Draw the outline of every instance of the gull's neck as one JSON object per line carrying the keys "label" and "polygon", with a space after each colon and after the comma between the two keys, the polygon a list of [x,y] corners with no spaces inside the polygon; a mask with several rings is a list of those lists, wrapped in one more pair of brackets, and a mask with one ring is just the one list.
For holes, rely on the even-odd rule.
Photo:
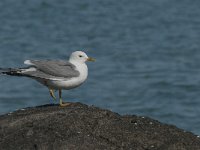
{"label": "gull's neck", "polygon": [[75,65],[77,71],[79,71],[81,80],[83,80],[83,81],[87,78],[88,74],[88,68],[86,64],[87,63],[84,63],[70,59],[69,62],[73,64],[74,65]]}
{"label": "gull's neck", "polygon": [[80,70],[78,71],[82,70],[83,72],[87,72],[88,70],[86,63],[84,62],[77,61],[73,59],[69,59],[69,62],[76,66],[77,70]]}

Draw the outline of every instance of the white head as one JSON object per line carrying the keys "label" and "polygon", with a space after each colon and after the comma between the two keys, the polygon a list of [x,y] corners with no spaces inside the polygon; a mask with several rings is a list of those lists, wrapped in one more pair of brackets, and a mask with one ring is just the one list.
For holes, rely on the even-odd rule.
{"label": "white head", "polygon": [[92,58],[87,56],[86,53],[85,53],[81,51],[76,51],[72,53],[69,60],[71,62],[85,63],[87,61],[94,61],[96,60]]}

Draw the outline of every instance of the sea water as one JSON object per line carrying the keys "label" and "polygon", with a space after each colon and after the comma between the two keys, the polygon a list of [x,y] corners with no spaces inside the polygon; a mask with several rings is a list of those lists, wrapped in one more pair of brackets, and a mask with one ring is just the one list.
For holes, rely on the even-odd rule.
{"label": "sea water", "polygon": [[[81,50],[86,52],[90,56],[96,58],[96,63],[88,63],[89,71],[89,76],[87,81],[81,87],[68,91],[63,91],[63,98],[65,101],[80,102],[112,110],[120,114],[132,114],[151,117],[165,123],[172,124],[191,132],[200,135],[200,22],[200,1],[195,0],[191,1],[187,0],[178,1],[166,0],[126,0],[122,1],[112,0],[86,0],[82,1],[48,0],[0,0],[0,67],[23,67],[23,61],[27,59],[67,59],[72,52],[76,50]],[[44,87],[35,81],[27,78],[0,76],[0,114],[4,114],[18,109],[50,103],[54,103],[48,92],[48,89]]]}

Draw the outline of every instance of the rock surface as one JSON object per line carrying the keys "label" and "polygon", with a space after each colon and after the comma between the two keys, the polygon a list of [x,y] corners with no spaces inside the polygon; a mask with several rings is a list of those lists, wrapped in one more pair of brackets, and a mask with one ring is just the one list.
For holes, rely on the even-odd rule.
{"label": "rock surface", "polygon": [[79,103],[74,103],[68,107],[60,107],[57,105],[47,105],[21,110],[8,114],[0,116],[0,149],[5,150],[64,150],[83,149],[87,150],[102,149],[122,149],[145,150],[200,150],[200,138],[191,133],[184,131],[173,126],[164,124],[150,118],[134,116],[121,116],[116,113],[91,106],[89,106]]}

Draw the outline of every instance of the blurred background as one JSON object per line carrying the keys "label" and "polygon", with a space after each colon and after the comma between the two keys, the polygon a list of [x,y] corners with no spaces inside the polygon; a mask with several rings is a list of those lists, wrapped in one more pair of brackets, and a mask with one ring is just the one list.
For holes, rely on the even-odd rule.
{"label": "blurred background", "polygon": [[[64,91],[63,94],[64,101],[79,102],[104,108],[114,111],[120,114],[132,114],[151,117],[165,123],[172,124],[191,132],[200,135],[200,27],[200,1],[196,0],[191,1],[187,0],[178,1],[170,0],[125,0],[121,1],[113,0],[83,0],[85,1],[71,0],[0,0],[0,67],[19,67],[24,66],[23,61],[27,59],[67,59],[71,53],[76,50],[83,50],[90,56],[96,58],[96,63],[88,63],[89,69],[89,77],[85,84],[78,88],[70,91]],[[35,81],[25,78],[0,76],[0,114],[4,114],[18,109],[50,103],[54,100],[50,97],[47,89]]]}

